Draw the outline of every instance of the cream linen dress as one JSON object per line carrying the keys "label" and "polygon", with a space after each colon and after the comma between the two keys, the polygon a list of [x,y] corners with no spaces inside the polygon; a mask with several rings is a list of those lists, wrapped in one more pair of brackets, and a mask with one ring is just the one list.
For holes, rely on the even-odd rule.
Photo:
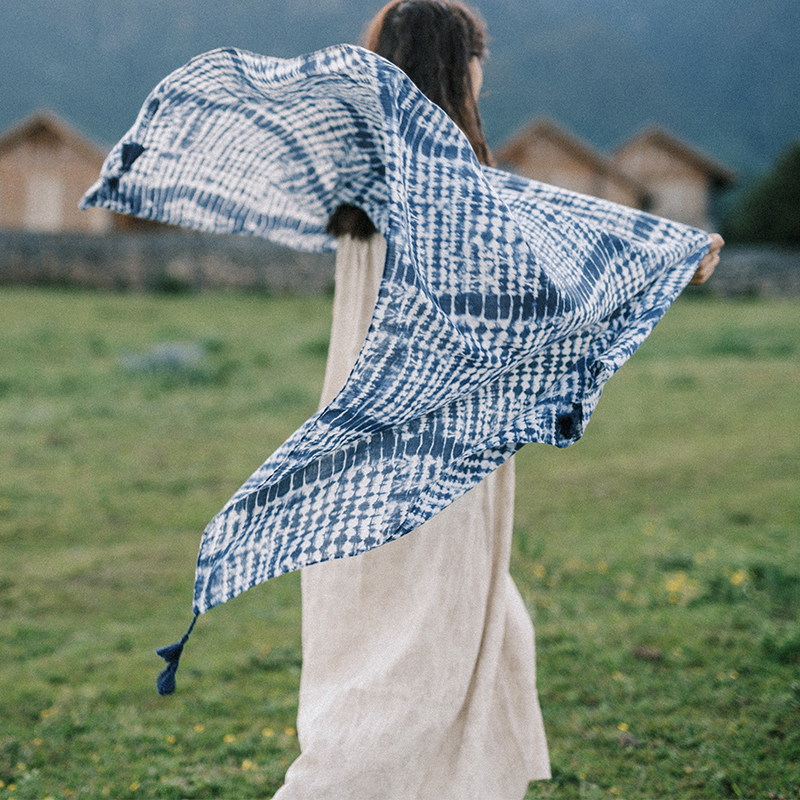
{"label": "cream linen dress", "polygon": [[[290,767],[275,800],[522,800],[530,780],[550,777],[549,760],[536,689],[534,635],[531,619],[509,574],[513,516],[514,474],[513,459],[418,529],[395,541],[356,557],[327,562],[302,569],[302,627],[303,660],[297,729],[302,753]],[[339,240],[332,333],[321,406],[326,405],[343,386],[363,344],[377,298],[386,253],[386,241],[377,234],[365,243],[346,236]]]}

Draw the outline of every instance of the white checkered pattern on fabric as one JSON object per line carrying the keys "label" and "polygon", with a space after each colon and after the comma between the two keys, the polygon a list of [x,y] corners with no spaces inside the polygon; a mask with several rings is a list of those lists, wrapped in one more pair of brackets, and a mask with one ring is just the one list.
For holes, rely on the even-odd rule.
{"label": "white checkered pattern on fabric", "polygon": [[357,554],[408,533],[480,481],[528,441],[566,446],[581,437],[605,383],[642,342],[690,278],[709,245],[707,234],[634,210],[481,167],[459,128],[392,64],[358,47],[339,46],[289,61],[228,49],[203,54],[165,79],[149,96],[134,126],[109,155],[100,178],[82,203],[205,231],[253,234],[300,249],[325,250],[336,246],[324,229],[333,210],[344,202],[362,207],[388,241],[385,271],[368,338],[345,387],[330,405],[303,425],[254,473],[207,527],[201,544],[195,587],[195,613],[200,613],[275,575],[332,558]]}

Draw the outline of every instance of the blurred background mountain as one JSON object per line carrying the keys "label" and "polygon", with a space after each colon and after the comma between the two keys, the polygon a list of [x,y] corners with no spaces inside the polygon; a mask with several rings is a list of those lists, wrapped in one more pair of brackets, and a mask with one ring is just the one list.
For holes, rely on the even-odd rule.
{"label": "blurred background mountain", "polygon": [[[482,0],[479,5],[493,36],[482,104],[488,140],[495,147],[534,116],[549,114],[600,149],[609,149],[648,123],[659,123],[738,170],[743,177],[763,172],[800,132],[800,5],[796,0],[672,0],[668,3],[652,0]],[[341,42],[357,42],[364,22],[381,6],[380,0],[243,0],[232,3],[203,0],[5,0],[0,5],[2,97],[0,131],[41,106],[53,109],[103,145],[113,144],[131,124],[147,92],[166,74],[200,52],[219,46],[234,46],[285,58]]]}

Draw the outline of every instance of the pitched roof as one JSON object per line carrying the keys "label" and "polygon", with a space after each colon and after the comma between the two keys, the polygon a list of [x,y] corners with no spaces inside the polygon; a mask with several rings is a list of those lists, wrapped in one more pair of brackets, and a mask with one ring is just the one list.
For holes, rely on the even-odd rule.
{"label": "pitched roof", "polygon": [[499,164],[515,165],[522,159],[525,147],[530,140],[538,138],[547,138],[555,142],[564,150],[578,160],[588,164],[597,172],[605,175],[626,186],[636,193],[643,195],[647,193],[640,184],[620,170],[610,159],[591,145],[548,117],[537,117],[503,144],[496,153],[496,158]]}
{"label": "pitched roof", "polygon": [[48,132],[81,153],[87,158],[102,163],[106,155],[106,151],[49,109],[40,109],[0,134],[0,155],[14,147],[31,136],[41,132]]}
{"label": "pitched roof", "polygon": [[612,158],[618,161],[623,154],[630,148],[644,144],[651,145],[662,149],[693,165],[698,169],[707,174],[717,186],[725,186],[733,184],[736,180],[736,173],[730,168],[679,137],[666,129],[654,124],[643,129],[617,147],[612,154]]}
{"label": "pitched roof", "polygon": [[496,154],[497,162],[513,164],[520,159],[527,143],[532,139],[543,137],[554,140],[578,159],[589,162],[594,166],[604,166],[604,156],[590,145],[548,117],[537,117],[515,134],[500,147]]}

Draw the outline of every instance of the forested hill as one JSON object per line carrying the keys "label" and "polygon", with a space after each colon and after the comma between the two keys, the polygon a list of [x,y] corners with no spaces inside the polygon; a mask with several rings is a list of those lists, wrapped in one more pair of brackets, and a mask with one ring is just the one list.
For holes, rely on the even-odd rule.
{"label": "forested hill", "polygon": [[[763,169],[800,131],[800,4],[795,0],[669,0],[482,0],[479,4],[493,36],[482,104],[489,143],[494,146],[536,114],[551,115],[600,148],[609,148],[649,122],[661,123],[745,173]],[[160,78],[198,53],[219,46],[235,46],[285,58],[344,41],[356,42],[364,21],[382,5],[378,0],[234,0],[1,0],[0,9],[2,96],[0,130],[37,108],[49,106],[101,143],[111,144],[129,127],[144,97]]]}

